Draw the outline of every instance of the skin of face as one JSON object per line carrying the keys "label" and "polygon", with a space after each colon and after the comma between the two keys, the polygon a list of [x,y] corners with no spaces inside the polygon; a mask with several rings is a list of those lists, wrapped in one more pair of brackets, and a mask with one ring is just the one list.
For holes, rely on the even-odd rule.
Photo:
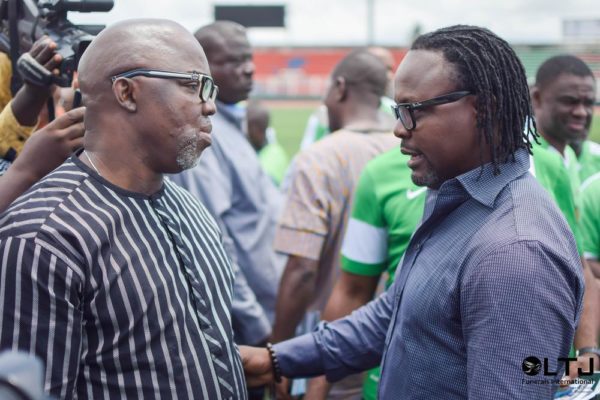
{"label": "skin of face", "polygon": [[[202,151],[211,144],[211,133],[212,127],[209,116],[215,113],[214,101],[202,102],[199,96],[201,88],[199,83],[192,81],[164,79],[144,77],[135,77],[139,90],[138,100],[137,125],[143,133],[138,144],[147,162],[154,170],[163,173],[175,173],[195,166]],[[210,70],[202,48],[191,35],[184,40],[179,39],[176,48],[162,49],[160,43],[154,50],[157,56],[148,58],[156,60],[148,68],[179,72],[196,72],[210,76]],[[165,52],[170,53],[170,57],[159,57]]]}
{"label": "skin of face", "polygon": [[219,87],[218,99],[226,104],[233,104],[247,99],[253,87],[253,77],[255,69],[252,57],[252,50],[245,33],[241,32],[237,32],[224,39],[217,49],[211,50],[210,59],[211,69],[216,83]]}
{"label": "skin of face", "polygon": [[[482,164],[482,155],[479,135],[476,125],[476,96],[469,95],[455,102],[414,111],[417,128],[407,131],[398,120],[394,130],[395,135],[402,139],[401,152],[411,156],[408,165],[412,171],[412,181],[418,185],[438,189],[442,183],[477,167]],[[398,68],[395,78],[395,102],[404,103],[421,101],[463,89],[457,81],[456,67],[447,61],[441,52],[424,50],[410,50]],[[489,161],[489,149],[483,147],[483,163]]]}
{"label": "skin of face", "polygon": [[555,141],[563,145],[573,141],[581,141],[587,138],[592,121],[596,90],[596,82],[592,76],[580,76],[568,73],[563,73],[543,87],[534,87],[532,97],[538,129],[552,141]]}

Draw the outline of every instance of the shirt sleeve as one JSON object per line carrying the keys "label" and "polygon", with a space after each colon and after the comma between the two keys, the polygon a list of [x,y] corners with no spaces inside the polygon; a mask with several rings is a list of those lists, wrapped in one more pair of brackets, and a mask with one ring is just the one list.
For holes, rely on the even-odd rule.
{"label": "shirt sleeve", "polygon": [[34,354],[41,358],[45,364],[45,390],[57,398],[72,398],[76,381],[78,375],[82,341],[82,307],[81,294],[83,290],[83,285],[79,275],[63,260],[34,242],[33,239],[23,239],[8,237],[0,242],[1,271],[0,292],[0,307],[4,307],[0,315],[0,349],[18,350]]}
{"label": "shirt sleeve", "polygon": [[598,260],[600,256],[600,197],[599,199],[600,179],[588,186],[582,191],[583,203],[583,209],[581,225],[581,229],[583,240],[583,248],[585,258],[594,260]]}
{"label": "shirt sleeve", "polygon": [[22,149],[26,140],[27,140],[35,129],[37,125],[31,126],[25,126],[20,124],[16,119],[12,110],[12,100],[4,108],[0,114],[0,157],[7,157],[11,155],[16,156]]}
{"label": "shirt sleeve", "polygon": [[362,371],[376,366],[380,363],[385,346],[386,336],[392,315],[394,292],[391,288],[376,299],[355,311],[349,316],[331,323],[322,323],[314,333],[304,335],[275,345],[274,347],[284,376],[291,377],[310,377],[325,374],[328,380],[332,382],[339,380],[348,375]]}
{"label": "shirt sleeve", "polygon": [[347,226],[341,251],[341,267],[344,271],[363,276],[378,276],[385,271],[388,246],[388,232],[383,214],[381,203],[378,199],[374,182],[367,167],[363,172],[356,187],[352,213]]}
{"label": "shirt sleeve", "polygon": [[567,357],[580,314],[583,292],[583,279],[579,259],[565,260],[535,241],[523,241],[507,245],[487,256],[466,273],[461,289],[461,316],[466,347],[468,394],[468,399],[489,399],[491,394],[503,393],[503,398],[518,399],[551,399],[557,384],[526,384],[526,379],[561,379],[562,372],[555,376],[528,376],[523,371],[524,360],[529,357],[536,357],[542,362],[547,358],[550,371],[564,371],[564,363],[558,361],[558,357]]}
{"label": "shirt sleeve", "polygon": [[289,188],[287,192],[286,202],[276,230],[274,245],[275,250],[286,254],[299,256],[314,260],[318,260],[321,254],[322,248],[328,234],[331,203],[327,188],[328,182],[326,172],[321,164],[306,152],[302,152],[296,159],[294,163],[294,170]]}

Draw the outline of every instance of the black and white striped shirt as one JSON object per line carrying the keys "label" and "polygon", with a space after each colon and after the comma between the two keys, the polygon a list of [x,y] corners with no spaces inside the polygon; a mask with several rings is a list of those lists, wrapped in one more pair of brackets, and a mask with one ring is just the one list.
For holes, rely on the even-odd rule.
{"label": "black and white striped shirt", "polygon": [[58,398],[101,399],[246,399],[246,389],[239,353],[233,342],[230,314],[233,276],[229,260],[223,249],[218,228],[203,206],[188,193],[167,180],[159,192],[151,196],[126,191],[109,183],[73,156],[18,199],[0,218],[0,350],[18,349],[37,354],[46,362],[46,390]]}

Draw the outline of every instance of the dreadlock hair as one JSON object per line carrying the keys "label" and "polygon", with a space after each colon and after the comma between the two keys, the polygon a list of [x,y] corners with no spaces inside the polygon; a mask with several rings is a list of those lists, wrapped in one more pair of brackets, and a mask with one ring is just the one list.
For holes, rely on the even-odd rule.
{"label": "dreadlock hair", "polygon": [[[456,79],[460,90],[467,90],[477,96],[476,104],[477,110],[477,126],[480,136],[480,143],[483,138],[491,147],[492,162],[495,175],[500,173],[499,165],[508,161],[509,157],[514,161],[514,154],[517,149],[526,148],[531,155],[532,138],[537,141],[537,134],[524,67],[508,43],[487,29],[474,26],[456,25],[437,30],[418,37],[411,46],[411,50],[427,50],[440,51],[448,62],[455,65],[457,74]],[[483,160],[483,146],[480,153]]]}
{"label": "dreadlock hair", "polygon": [[586,63],[577,57],[569,54],[565,54],[552,57],[545,61],[539,68],[536,74],[536,80],[535,85],[540,88],[544,87],[551,82],[553,82],[560,74],[569,74],[581,77],[585,77],[589,76],[595,79],[594,75]]}

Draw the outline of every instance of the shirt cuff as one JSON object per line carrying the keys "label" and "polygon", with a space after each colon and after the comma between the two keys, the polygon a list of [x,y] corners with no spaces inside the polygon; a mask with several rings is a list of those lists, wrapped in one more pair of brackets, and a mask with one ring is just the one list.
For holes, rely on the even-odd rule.
{"label": "shirt cuff", "polygon": [[291,255],[304,257],[313,260],[319,260],[325,239],[323,235],[283,226],[279,226],[276,231],[274,244],[274,248],[276,251]]}
{"label": "shirt cuff", "polygon": [[283,375],[290,378],[301,377],[312,377],[322,375],[324,371],[323,361],[320,350],[316,342],[313,334],[309,333],[277,344],[273,346]]}
{"label": "shirt cuff", "polygon": [[592,260],[597,261],[598,259],[599,258],[597,253],[593,252],[584,251],[584,258]]}

